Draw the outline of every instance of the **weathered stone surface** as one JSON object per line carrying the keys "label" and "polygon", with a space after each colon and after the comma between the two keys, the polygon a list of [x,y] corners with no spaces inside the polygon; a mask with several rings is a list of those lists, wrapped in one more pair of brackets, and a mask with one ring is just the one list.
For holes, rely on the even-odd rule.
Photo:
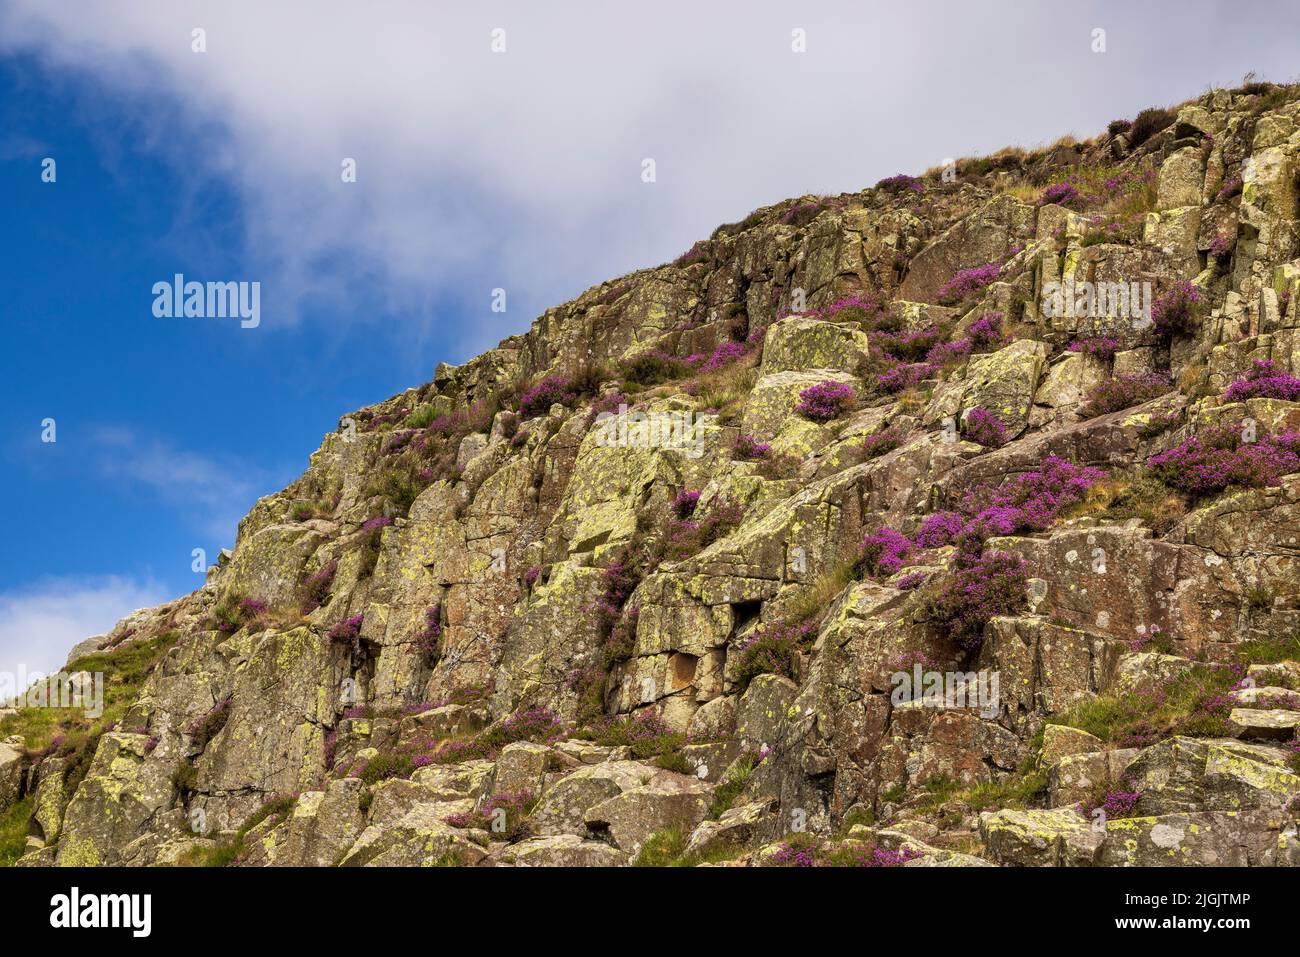
{"label": "weathered stone surface", "polygon": [[1043,811],[1026,811],[1004,810],[981,815],[979,824],[980,834],[991,857],[1001,864],[1017,866],[1088,866],[1094,863],[1095,857],[1103,842],[1103,835],[1094,830],[1089,821],[1072,808]]}
{"label": "weathered stone surface", "polygon": [[976,213],[953,226],[913,257],[908,273],[898,291],[899,298],[921,302],[934,302],[940,288],[960,270],[981,266],[1003,259],[1010,248],[1030,236],[1034,217],[1033,207],[1018,202],[1006,195],[990,201]]}
{"label": "weathered stone surface", "polygon": [[618,849],[599,841],[584,840],[576,835],[565,834],[546,837],[532,838],[505,847],[493,857],[493,862],[501,866],[532,867],[611,867],[626,863],[627,856]]}
{"label": "weathered stone surface", "polygon": [[529,793],[537,796],[541,791],[553,750],[548,747],[528,742],[518,742],[505,746],[497,760],[491,787],[492,793]]}
{"label": "weathered stone surface", "polygon": [[1044,767],[1050,767],[1063,758],[1070,756],[1100,751],[1104,749],[1104,743],[1093,735],[1081,730],[1061,725],[1048,724],[1044,729],[1043,743],[1041,753],[1041,762]]}
{"label": "weathered stone surface", "polygon": [[777,675],[761,675],[754,679],[741,697],[736,712],[736,733],[744,746],[756,749],[779,739],[781,723],[786,719],[799,689],[790,679]]}
{"label": "weathered stone surface", "polygon": [[789,371],[822,370],[835,370],[854,375],[868,356],[868,336],[857,327],[800,316],[791,316],[768,327],[763,350],[762,374],[766,376]]}
{"label": "weathered stone surface", "polygon": [[624,791],[589,808],[584,815],[585,824],[597,833],[607,832],[617,847],[634,855],[649,837],[672,826],[690,832],[707,814],[712,787],[695,778],[661,770],[647,784]]}
{"label": "weathered stone surface", "polygon": [[1300,727],[1300,711],[1279,709],[1233,708],[1229,715],[1229,723],[1235,734],[1244,739],[1253,739],[1283,741],[1293,738]]}
{"label": "weathered stone surface", "polygon": [[333,866],[351,846],[365,829],[366,819],[359,806],[364,786],[358,779],[345,779],[331,781],[325,791],[311,791],[301,794],[287,820],[260,839],[254,838],[249,863],[267,866]]}
{"label": "weathered stone surface", "polygon": [[1226,739],[1199,739],[1175,737],[1144,749],[1125,772],[1134,789],[1143,795],[1139,803],[1140,812],[1156,815],[1204,810],[1233,812],[1256,808],[1277,810],[1285,807],[1300,790],[1300,778],[1286,767],[1286,751],[1281,748]]}
{"label": "weathered stone surface", "polygon": [[586,835],[586,815],[591,808],[628,790],[642,786],[652,780],[659,770],[650,766],[631,761],[610,761],[582,768],[560,779],[543,794],[531,817],[531,822],[538,836],[550,836],[565,834]]}
{"label": "weathered stone surface", "polygon": [[96,866],[115,863],[126,845],[138,835],[140,829],[156,812],[170,804],[174,792],[167,768],[146,759],[147,735],[108,732],[101,737],[89,772],[66,809],[57,854],[59,865]]}
{"label": "weathered stone surface", "polygon": [[1257,811],[1239,813],[1215,811],[1189,814],[1172,814],[1107,821],[1105,840],[1096,859],[1101,866],[1215,866],[1226,867],[1260,865],[1276,860],[1278,838],[1266,816]]}
{"label": "weathered stone surface", "polygon": [[20,751],[9,745],[0,743],[0,813],[6,809],[20,798],[27,764]]}
{"label": "weathered stone surface", "polygon": [[716,820],[706,820],[700,823],[691,834],[686,846],[686,853],[703,854],[729,848],[742,848],[747,846],[760,831],[763,819],[773,813],[772,801],[758,801],[744,804],[730,808]]}
{"label": "weathered stone surface", "polygon": [[444,822],[445,809],[435,803],[416,806],[391,827],[368,826],[341,861],[341,866],[403,867],[418,866],[451,866],[476,864],[486,856],[485,850],[471,839],[477,832],[456,829]]}
{"label": "weathered stone surface", "polygon": [[1049,802],[1052,807],[1073,807],[1096,797],[1099,787],[1118,787],[1123,780],[1128,769],[1139,753],[1137,749],[1126,748],[1079,753],[1063,756],[1050,767],[1048,773]]}

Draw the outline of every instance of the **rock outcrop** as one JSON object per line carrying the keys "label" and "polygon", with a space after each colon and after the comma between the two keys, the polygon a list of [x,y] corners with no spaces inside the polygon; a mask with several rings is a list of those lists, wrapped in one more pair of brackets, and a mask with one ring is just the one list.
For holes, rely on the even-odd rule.
{"label": "rock outcrop", "polygon": [[202,588],[78,645],[69,669],[106,672],[124,688],[108,711],[56,739],[26,708],[0,715],[0,810],[26,840],[0,857],[23,865],[604,866],[644,863],[931,866],[1296,865],[1300,765],[1300,88],[1263,85],[1210,92],[1170,113],[1168,125],[1132,147],[1124,125],[1069,150],[1013,151],[845,195],[786,201],[719,229],[674,262],[595,287],[464,366],[439,365],[431,382],[341,418],[296,483],[256,503]]}

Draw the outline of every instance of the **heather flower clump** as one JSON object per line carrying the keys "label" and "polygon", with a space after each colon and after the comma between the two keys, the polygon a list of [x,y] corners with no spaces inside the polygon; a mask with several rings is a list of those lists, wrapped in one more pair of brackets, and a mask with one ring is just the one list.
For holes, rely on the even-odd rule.
{"label": "heather flower clump", "polygon": [[688,519],[695,512],[700,496],[700,492],[691,490],[682,490],[675,497],[672,503],[672,508],[677,518],[682,519]]}
{"label": "heather flower clump", "polygon": [[1061,182],[1050,185],[1043,190],[1039,198],[1039,205],[1056,204],[1061,205],[1068,205],[1078,199],[1079,192],[1076,186],[1068,182]]}
{"label": "heather flower clump", "polygon": [[364,614],[357,614],[346,618],[342,619],[333,626],[328,633],[328,637],[332,640],[340,642],[352,642],[358,637],[364,618]]}
{"label": "heather flower clump", "polygon": [[918,178],[905,174],[899,174],[882,179],[874,187],[896,195],[908,192],[923,193],[923,185]]}
{"label": "heather flower clump", "polygon": [[1080,408],[1080,414],[1086,419],[1143,404],[1171,391],[1173,386],[1170,380],[1156,372],[1132,376],[1118,376],[1104,382],[1091,391]]}
{"label": "heather flower clump", "polygon": [[903,332],[879,332],[871,340],[872,344],[886,354],[900,361],[915,361],[924,357],[935,346],[943,340],[944,332],[939,326],[930,326],[923,329]]}
{"label": "heather flower clump", "polygon": [[941,303],[949,305],[958,303],[986,287],[998,279],[1002,270],[1002,263],[994,262],[981,266],[960,270],[938,290],[938,298]]}
{"label": "heather flower clump", "polygon": [[906,438],[902,431],[895,426],[885,430],[868,435],[863,442],[863,450],[865,457],[869,459],[881,456],[900,447]]}
{"label": "heather flower clump", "polygon": [[772,673],[796,679],[798,656],[813,634],[813,623],[804,622],[791,625],[779,623],[761,626],[736,644],[735,649],[739,656],[735,680],[743,693],[753,679],[761,674]]}
{"label": "heather flower clump", "polygon": [[1271,437],[1257,437],[1255,441],[1246,441],[1241,429],[1220,426],[1204,429],[1185,439],[1175,447],[1148,459],[1147,464],[1157,478],[1168,486],[1198,497],[1216,494],[1231,487],[1256,488],[1280,484],[1281,476],[1300,470],[1300,433],[1287,432]]}
{"label": "heather flower clump", "polygon": [[519,401],[519,412],[522,418],[532,418],[546,413],[556,403],[563,404],[573,400],[574,395],[569,378],[557,375],[551,375],[544,378],[524,392]]}
{"label": "heather flower clump", "polygon": [[1285,372],[1272,360],[1255,360],[1251,369],[1243,378],[1232,383],[1225,392],[1225,398],[1231,402],[1238,402],[1253,398],[1268,398],[1289,401],[1300,401],[1300,379]]}
{"label": "heather flower clump", "polygon": [[965,422],[966,438],[986,448],[998,448],[1005,444],[1008,436],[1006,427],[997,416],[982,407],[977,406],[968,411]]}
{"label": "heather flower clump", "polygon": [[923,366],[928,366],[938,370],[966,360],[972,353],[974,349],[974,343],[969,337],[948,342],[938,343],[927,352],[924,358]]}
{"label": "heather flower clump", "polygon": [[923,548],[937,548],[949,545],[956,541],[966,526],[966,519],[960,513],[952,511],[939,511],[931,514],[924,519],[915,536],[916,545]]}
{"label": "heather flower clump", "polygon": [[386,516],[376,516],[366,520],[362,525],[362,531],[368,533],[377,533],[383,528],[393,524],[393,518]]}
{"label": "heather flower clump", "polygon": [[940,371],[938,366],[930,363],[916,363],[912,364],[901,364],[894,366],[878,376],[877,381],[880,388],[887,392],[899,392],[917,385],[921,382],[937,375]]}
{"label": "heather flower clump", "polygon": [[760,442],[750,435],[745,433],[738,433],[732,441],[731,450],[736,457],[745,460],[752,460],[765,458],[771,451],[770,444]]}
{"label": "heather flower clump", "polygon": [[985,347],[998,344],[1003,340],[1002,321],[1003,317],[1000,313],[986,312],[978,319],[971,323],[966,332],[974,347]]}
{"label": "heather flower clump", "polygon": [[706,373],[718,370],[739,360],[747,355],[750,350],[745,343],[729,340],[718,345],[700,367],[700,371]]}
{"label": "heather flower clump", "polygon": [[415,644],[422,657],[429,663],[435,662],[441,654],[441,640],[443,630],[441,620],[441,604],[435,604],[426,610],[424,614],[424,625],[415,637]]}
{"label": "heather flower clump", "polygon": [[1113,359],[1120,346],[1119,341],[1111,337],[1100,336],[1073,340],[1067,347],[1068,351],[1090,356],[1106,362]]}
{"label": "heather flower clump", "polygon": [[900,570],[913,549],[913,542],[904,535],[886,526],[878,529],[865,537],[860,548],[860,560],[863,567],[872,574],[892,575]]}
{"label": "heather flower clump", "polygon": [[821,838],[810,834],[800,834],[778,844],[764,863],[770,866],[812,868],[819,867],[899,867],[921,856],[921,852],[915,848],[904,846],[894,850],[872,844],[864,845],[854,842],[838,842]]}
{"label": "heather flower clump", "polygon": [[1075,465],[1055,456],[1048,456],[1039,470],[1016,477],[994,488],[982,487],[971,490],[964,495],[961,504],[961,511],[972,519],[963,532],[978,531],[1002,535],[1025,531],[1043,531],[1051,526],[1063,510],[1079,502],[1095,483],[1105,477],[1105,473],[1095,468]]}
{"label": "heather flower clump", "polygon": [[1194,284],[1185,280],[1179,282],[1171,289],[1157,298],[1152,305],[1152,321],[1157,332],[1167,338],[1177,334],[1189,334],[1195,331],[1203,299],[1200,292]]}
{"label": "heather flower clump", "polygon": [[1103,820],[1116,820],[1133,816],[1138,803],[1142,796],[1140,792],[1110,788],[1100,798],[1080,805],[1080,810],[1086,817],[1093,818],[1098,810],[1104,815]]}
{"label": "heather flower clump", "polygon": [[896,581],[894,585],[897,589],[905,591],[917,589],[924,584],[928,577],[927,573],[920,571],[916,571],[903,576]]}
{"label": "heather flower clump", "polygon": [[813,421],[824,422],[834,419],[853,407],[857,399],[856,393],[851,385],[833,380],[827,380],[800,391],[800,400],[795,409],[796,412]]}
{"label": "heather flower clump", "polygon": [[1016,614],[1026,603],[1027,565],[1021,556],[999,552],[989,552],[961,564],[955,573],[946,581],[933,601],[932,610],[935,617],[958,643],[968,648],[976,647],[982,637],[984,625],[994,616]]}

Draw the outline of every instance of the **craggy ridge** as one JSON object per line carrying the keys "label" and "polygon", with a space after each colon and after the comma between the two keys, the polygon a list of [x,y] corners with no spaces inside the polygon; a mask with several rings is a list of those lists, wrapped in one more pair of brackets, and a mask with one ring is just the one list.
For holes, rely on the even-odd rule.
{"label": "craggy ridge", "polygon": [[432,382],[343,417],[295,484],[256,503],[201,589],[124,621],[73,650],[68,668],[107,674],[107,708],[100,718],[35,707],[0,712],[0,859],[3,863],[304,865],[727,864],[906,866],[1300,864],[1300,545],[1300,88],[1251,82],[1029,153],[1013,149],[841,196],[792,199],[720,228],[671,263],[598,285],[463,366],[438,365]]}

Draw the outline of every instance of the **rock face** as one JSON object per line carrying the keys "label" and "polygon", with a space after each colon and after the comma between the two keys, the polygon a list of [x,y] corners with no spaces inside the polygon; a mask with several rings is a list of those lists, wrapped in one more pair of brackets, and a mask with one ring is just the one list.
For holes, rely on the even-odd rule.
{"label": "rock face", "polygon": [[[1296,865],[1300,806],[1300,439],[1300,89],[1210,91],[1134,151],[1122,133],[1059,149],[958,163],[957,175],[781,203],[719,229],[678,261],[602,284],[538,317],[529,331],[460,366],[438,365],[431,382],[342,417],[296,483],[257,502],[202,588],[77,645],[72,658],[109,671],[130,694],[111,720],[76,722],[57,740],[30,708],[0,712],[0,809],[20,839],[0,856],[25,865],[466,866],[618,866],[635,863],[855,863],[952,866]],[[1063,311],[1052,296],[1065,282],[1081,292]]]}

